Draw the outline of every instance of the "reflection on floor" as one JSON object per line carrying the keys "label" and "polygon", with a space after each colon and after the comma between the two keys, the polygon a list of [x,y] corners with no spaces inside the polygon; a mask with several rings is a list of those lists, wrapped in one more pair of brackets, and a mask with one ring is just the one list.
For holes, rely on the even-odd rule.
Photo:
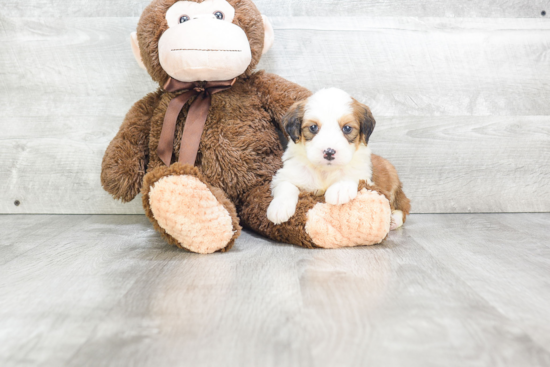
{"label": "reflection on floor", "polygon": [[310,250],[271,242],[255,234],[245,231],[232,251],[224,254],[196,255],[167,246],[143,216],[0,216],[0,365],[85,366],[474,366],[550,366],[550,214],[466,214],[462,215],[415,215],[380,246],[336,250]]}

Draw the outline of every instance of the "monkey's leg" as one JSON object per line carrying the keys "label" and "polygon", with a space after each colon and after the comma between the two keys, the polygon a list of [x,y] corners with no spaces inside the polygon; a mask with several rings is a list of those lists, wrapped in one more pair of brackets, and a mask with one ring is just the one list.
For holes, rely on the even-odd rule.
{"label": "monkey's leg", "polygon": [[213,187],[204,181],[198,169],[189,165],[184,165],[177,163],[169,167],[159,167],[148,173],[145,177],[142,191],[144,208],[147,216],[166,241],[181,248],[187,249],[193,252],[204,254],[220,251],[224,252],[230,249],[240,234],[241,229],[234,205],[227,197],[223,190]]}
{"label": "monkey's leg", "polygon": [[324,248],[336,248],[378,244],[386,237],[390,229],[391,217],[391,210],[388,198],[372,187],[366,188],[365,184],[360,184],[360,190],[357,197],[349,203],[341,205],[332,205],[324,203],[324,197],[316,197],[312,194],[302,193],[298,202],[295,215],[286,222],[279,225],[275,225],[267,219],[267,209],[272,199],[270,188],[268,182],[249,191],[243,199],[243,204],[239,209],[239,214],[245,226],[265,236],[277,241],[298,245],[309,248],[319,247]]}

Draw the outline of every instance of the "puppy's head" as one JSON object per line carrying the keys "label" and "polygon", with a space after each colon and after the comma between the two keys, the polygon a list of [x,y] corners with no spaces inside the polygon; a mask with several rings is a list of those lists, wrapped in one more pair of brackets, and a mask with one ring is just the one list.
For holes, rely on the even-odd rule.
{"label": "puppy's head", "polygon": [[369,108],[358,102],[345,92],[335,88],[321,90],[305,100],[295,103],[290,109],[283,119],[283,128],[294,144],[302,146],[310,163],[321,166],[345,166],[353,159],[354,154],[362,145],[366,146],[373,131],[376,123]]}

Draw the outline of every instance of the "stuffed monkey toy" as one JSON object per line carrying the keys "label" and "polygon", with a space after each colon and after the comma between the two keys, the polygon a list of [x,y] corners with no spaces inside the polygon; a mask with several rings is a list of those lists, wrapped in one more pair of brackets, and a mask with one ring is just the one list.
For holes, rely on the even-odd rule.
{"label": "stuffed monkey toy", "polygon": [[135,104],[128,113],[118,133],[108,147],[103,160],[101,178],[103,187],[115,198],[128,202],[141,192],[146,215],[167,242],[190,251],[203,254],[229,250],[240,235],[241,225],[274,240],[311,248],[317,247],[328,248],[375,244],[385,239],[390,227],[391,208],[397,206],[395,198],[387,198],[387,190],[362,183],[357,198],[345,205],[332,206],[310,193],[302,193],[294,216],[286,223],[275,225],[267,219],[266,212],[271,200],[270,181],[281,165],[282,147],[279,137],[283,116],[293,104],[310,96],[309,91],[278,76],[254,70],[263,53],[267,52],[274,40],[273,29],[267,18],[260,13],[251,0],[153,0],[143,13],[131,41],[135,58],[161,87]]}

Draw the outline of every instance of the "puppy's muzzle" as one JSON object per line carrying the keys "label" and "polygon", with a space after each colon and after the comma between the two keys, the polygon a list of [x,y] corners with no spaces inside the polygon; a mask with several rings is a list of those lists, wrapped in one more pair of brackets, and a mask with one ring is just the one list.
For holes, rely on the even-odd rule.
{"label": "puppy's muzzle", "polygon": [[336,152],[334,149],[330,148],[324,150],[324,159],[331,161],[335,159],[334,154],[335,156]]}

